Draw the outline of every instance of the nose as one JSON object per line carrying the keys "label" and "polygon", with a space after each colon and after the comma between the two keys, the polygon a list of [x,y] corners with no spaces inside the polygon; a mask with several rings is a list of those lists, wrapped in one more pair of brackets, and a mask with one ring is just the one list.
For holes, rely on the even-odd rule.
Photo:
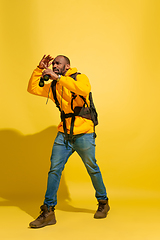
{"label": "nose", "polygon": [[57,64],[55,63],[51,65],[53,66],[51,67],[55,68],[56,67],[57,69]]}

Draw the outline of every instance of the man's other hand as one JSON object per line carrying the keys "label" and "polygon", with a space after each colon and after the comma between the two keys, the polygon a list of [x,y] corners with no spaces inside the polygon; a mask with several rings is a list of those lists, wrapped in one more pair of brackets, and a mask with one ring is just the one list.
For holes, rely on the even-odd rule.
{"label": "man's other hand", "polygon": [[58,75],[51,70],[52,69],[47,68],[43,71],[42,76],[43,78],[45,74],[46,75],[50,75],[50,79],[55,80],[59,79],[58,78]]}

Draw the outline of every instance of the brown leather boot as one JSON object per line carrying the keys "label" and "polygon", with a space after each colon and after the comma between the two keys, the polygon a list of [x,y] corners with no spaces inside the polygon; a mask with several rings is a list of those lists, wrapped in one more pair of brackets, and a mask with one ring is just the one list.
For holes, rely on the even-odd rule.
{"label": "brown leather boot", "polygon": [[94,216],[94,218],[98,219],[101,218],[105,218],[106,217],[108,212],[110,209],[109,205],[108,204],[108,200],[98,200],[99,204],[98,202],[98,208]]}
{"label": "brown leather boot", "polygon": [[39,208],[41,208],[41,211],[39,217],[35,220],[33,221],[28,225],[32,228],[40,228],[48,225],[52,225],[56,223],[55,215],[54,211],[54,207],[50,207],[48,211],[48,207],[45,205],[43,205]]}

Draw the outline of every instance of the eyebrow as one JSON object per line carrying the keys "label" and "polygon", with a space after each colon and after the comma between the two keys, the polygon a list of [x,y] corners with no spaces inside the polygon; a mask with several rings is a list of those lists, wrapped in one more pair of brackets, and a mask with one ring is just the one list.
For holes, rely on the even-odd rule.
{"label": "eyebrow", "polygon": [[55,61],[54,62],[53,60],[52,65],[56,63],[62,63],[58,60]]}

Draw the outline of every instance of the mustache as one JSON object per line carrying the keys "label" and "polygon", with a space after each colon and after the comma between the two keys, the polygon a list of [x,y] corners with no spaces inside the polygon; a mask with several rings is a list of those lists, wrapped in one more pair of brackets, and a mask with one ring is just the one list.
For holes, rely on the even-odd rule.
{"label": "mustache", "polygon": [[55,66],[53,69],[53,71],[59,71],[59,68],[58,70]]}

